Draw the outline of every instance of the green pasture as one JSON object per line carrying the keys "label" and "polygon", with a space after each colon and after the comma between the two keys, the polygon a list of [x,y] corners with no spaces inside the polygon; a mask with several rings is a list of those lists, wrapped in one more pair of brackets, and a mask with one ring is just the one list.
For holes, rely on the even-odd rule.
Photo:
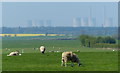
{"label": "green pasture", "polygon": [[117,52],[82,52],[80,53],[76,53],[79,57],[82,64],[79,68],[76,63],[73,68],[72,66],[71,68],[70,63],[66,63],[68,64],[68,67],[61,67],[61,53],[45,53],[44,55],[39,53],[25,53],[20,56],[17,56],[7,57],[6,54],[3,54],[3,61],[2,63],[3,67],[3,71],[117,71],[118,69],[118,63],[117,56]]}
{"label": "green pasture", "polygon": [[[40,46],[43,45],[46,47],[46,52],[53,51],[59,51],[61,52],[66,51],[70,51],[77,52],[75,51],[80,50],[82,52],[106,52],[104,51],[109,52],[110,52],[114,49],[111,49],[107,50],[109,49],[99,48],[92,48],[82,47],[79,40],[3,40],[2,45],[2,49],[3,53],[9,53],[11,51],[19,50],[21,52],[23,49],[24,53],[39,53],[39,51],[38,51]],[[33,50],[33,48],[36,48],[36,50]],[[6,48],[9,49],[11,50],[6,50]]]}
{"label": "green pasture", "polygon": [[[118,69],[118,54],[117,50],[113,51],[114,47],[113,49],[97,48],[90,48],[82,47],[80,41],[78,40],[45,40],[27,39],[23,39],[25,40],[19,39],[3,39],[2,42],[2,50],[0,49],[2,52],[2,70],[5,71],[117,71]],[[82,64],[81,67],[78,67],[76,63],[74,67],[72,67],[70,66],[70,62],[68,63],[68,67],[61,67],[61,55],[63,51],[72,51],[77,54]],[[20,56],[16,56],[8,57],[7,54],[8,54],[12,51],[16,51],[14,50],[19,50],[22,55]],[[46,51],[45,54],[41,54],[39,51],[39,47],[42,45],[43,45],[46,47]],[[58,52],[48,52],[50,51],[60,51]],[[80,52],[77,52],[77,50],[80,50]],[[36,48],[35,50],[32,48]],[[9,49],[11,50],[8,50]]]}

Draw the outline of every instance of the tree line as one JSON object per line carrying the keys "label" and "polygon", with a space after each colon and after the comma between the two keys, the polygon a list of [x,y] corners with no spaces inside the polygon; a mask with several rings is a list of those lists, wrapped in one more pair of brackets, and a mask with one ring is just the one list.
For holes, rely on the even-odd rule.
{"label": "tree line", "polygon": [[87,35],[80,35],[79,38],[80,41],[82,46],[87,47],[101,47],[101,48],[105,47],[109,47],[113,48],[117,47],[116,41],[117,40],[112,37],[108,36],[103,36],[105,37],[100,36],[96,37]]}

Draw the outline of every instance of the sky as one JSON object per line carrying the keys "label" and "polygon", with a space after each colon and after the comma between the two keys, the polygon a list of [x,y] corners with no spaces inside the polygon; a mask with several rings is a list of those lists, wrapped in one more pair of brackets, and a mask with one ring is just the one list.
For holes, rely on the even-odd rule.
{"label": "sky", "polygon": [[[74,26],[75,23],[73,21],[74,18],[79,18],[84,19],[89,17],[90,15],[90,7],[91,9],[91,18],[95,18],[96,20],[96,24],[90,26],[94,26],[101,27],[103,23],[104,25],[104,17],[107,19],[105,20],[112,18],[113,22],[112,25],[108,25],[114,27],[118,25],[118,11],[117,2],[3,2],[2,5],[2,26],[7,27],[20,27],[18,26],[24,27],[28,27],[29,25],[29,21],[34,21],[32,22],[36,25],[43,26],[49,26],[49,24],[47,24],[48,19],[49,20],[51,21],[50,26],[54,26],[58,27],[61,26],[65,27],[70,26],[68,27]],[[105,17],[104,15],[104,7],[105,8]],[[45,24],[40,24],[40,22],[41,21]],[[81,24],[76,24],[79,25]],[[0,4],[1,6],[1,2]],[[1,28],[1,24],[0,26]]]}

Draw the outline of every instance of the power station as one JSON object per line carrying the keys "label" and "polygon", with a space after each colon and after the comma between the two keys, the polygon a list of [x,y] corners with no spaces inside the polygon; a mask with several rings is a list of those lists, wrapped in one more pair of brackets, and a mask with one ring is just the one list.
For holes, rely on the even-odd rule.
{"label": "power station", "polygon": [[92,8],[90,5],[89,11],[88,9],[89,13],[88,17],[84,17],[80,16],[78,18],[78,16],[73,18],[73,21],[72,26],[74,27],[109,27],[113,26],[113,18],[111,17],[107,17],[106,14],[106,8],[104,5],[103,10],[103,24],[102,24],[99,26],[98,26],[97,22],[97,18],[94,16],[93,18],[92,13]]}

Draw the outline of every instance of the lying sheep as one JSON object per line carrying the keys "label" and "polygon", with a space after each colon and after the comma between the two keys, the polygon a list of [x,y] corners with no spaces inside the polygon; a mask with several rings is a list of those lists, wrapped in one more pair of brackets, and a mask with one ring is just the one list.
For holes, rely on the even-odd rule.
{"label": "lying sheep", "polygon": [[43,46],[40,47],[40,51],[43,55],[45,52],[46,48]]}
{"label": "lying sheep", "polygon": [[65,64],[69,61],[73,62],[71,64],[71,66],[75,65],[73,64],[74,62],[79,64],[77,65],[80,66],[81,64],[79,60],[79,59],[75,53],[69,52],[63,52],[62,55],[62,62],[61,66],[65,66],[66,68],[67,64]]}
{"label": "lying sheep", "polygon": [[14,51],[16,52],[12,52],[8,55],[6,56],[15,56],[22,55],[18,52],[20,51]]}

